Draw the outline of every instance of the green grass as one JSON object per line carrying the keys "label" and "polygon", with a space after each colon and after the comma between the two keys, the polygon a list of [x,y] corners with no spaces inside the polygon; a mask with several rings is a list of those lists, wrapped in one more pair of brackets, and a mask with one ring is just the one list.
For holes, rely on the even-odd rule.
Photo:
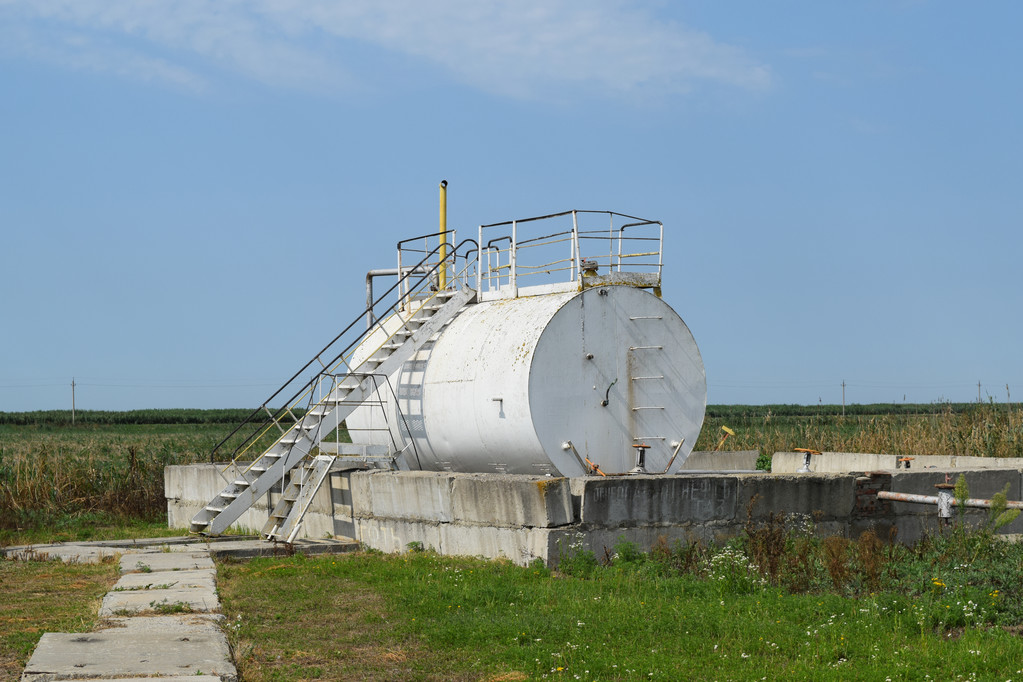
{"label": "green grass", "polygon": [[793,594],[780,587],[760,585],[743,593],[723,590],[719,581],[691,573],[664,573],[646,558],[601,568],[585,578],[499,562],[441,557],[426,552],[387,556],[370,553],[338,557],[267,559],[221,567],[220,587],[240,670],[246,680],[356,679],[574,680],[781,679],[847,680],[912,679],[1023,679],[1023,640],[1003,628],[977,622],[946,627],[931,620],[931,613],[946,609],[940,598],[923,608],[910,596],[886,592],[851,597],[832,594]]}
{"label": "green grass", "polygon": [[96,565],[63,564],[58,561],[0,561],[0,679],[17,680],[42,634],[46,632],[88,632],[94,628],[102,596],[113,586],[117,576],[117,566],[112,562]]}
{"label": "green grass", "polygon": [[162,515],[148,520],[129,515],[117,515],[104,512],[88,512],[77,514],[52,514],[40,513],[23,516],[24,527],[0,528],[0,546],[43,544],[90,541],[136,539],[160,537],[175,537],[187,534],[187,529],[171,529],[167,527],[167,521]]}

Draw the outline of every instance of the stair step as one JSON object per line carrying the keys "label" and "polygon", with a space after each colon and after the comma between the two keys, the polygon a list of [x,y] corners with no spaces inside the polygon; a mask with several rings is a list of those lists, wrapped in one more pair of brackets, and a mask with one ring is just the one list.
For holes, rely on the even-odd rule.
{"label": "stair step", "polygon": [[[410,319],[405,321],[364,364],[362,369],[342,375],[325,398],[315,405],[300,419],[289,413],[289,420],[276,425],[286,430],[270,449],[238,474],[239,478],[197,514],[190,525],[194,529],[204,529],[210,535],[220,535],[259,496],[273,489],[284,477],[297,471],[302,481],[286,484],[268,528],[263,531],[280,540],[291,541],[299,531],[302,519],[336,459],[319,455],[312,466],[308,465],[307,452],[324,435],[327,417],[339,423],[358,404],[379,399],[366,393],[373,388],[369,380],[379,373],[378,367],[409,356],[429,340],[425,332],[440,329],[458,313],[459,306],[474,300],[473,292],[465,289],[436,292],[435,297],[419,299]],[[392,455],[388,457],[361,456],[361,460],[394,464]]]}

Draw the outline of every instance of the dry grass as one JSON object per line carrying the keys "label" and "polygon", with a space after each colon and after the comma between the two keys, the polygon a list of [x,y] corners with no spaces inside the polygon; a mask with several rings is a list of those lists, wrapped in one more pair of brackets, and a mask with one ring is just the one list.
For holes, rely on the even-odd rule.
{"label": "dry grass", "polygon": [[113,586],[117,578],[116,564],[112,562],[96,565],[64,564],[58,561],[18,561],[2,560],[0,564],[0,680],[18,680],[33,650],[44,632],[89,632],[96,623],[101,597]]}
{"label": "dry grass", "polygon": [[1017,407],[1010,409],[1003,405],[981,404],[962,410],[937,404],[929,414],[893,414],[850,416],[817,415],[803,416],[777,416],[773,414],[740,413],[727,417],[707,418],[697,449],[712,449],[720,435],[720,426],[726,425],[736,430],[736,436],[728,440],[726,447],[731,450],[759,450],[766,455],[799,447],[838,452],[855,452],[902,455],[943,455],[1005,457],[1023,457],[1023,410]]}
{"label": "dry grass", "polygon": [[[315,562],[316,570],[310,570],[299,557],[266,566],[266,561],[220,565],[218,586],[228,619],[227,626],[240,676],[248,682],[259,682],[282,679],[437,680],[465,680],[478,678],[460,673],[443,664],[444,655],[424,649],[421,643],[394,630],[404,619],[404,615],[391,612],[380,592],[352,580],[340,579],[325,570],[327,561]],[[429,663],[440,658],[441,665],[434,667]]]}
{"label": "dry grass", "polygon": [[226,425],[137,425],[58,427],[0,426],[0,530],[54,525],[59,517],[102,512],[117,516],[156,519],[164,514],[163,473],[167,465],[202,461],[218,438],[225,432]]}

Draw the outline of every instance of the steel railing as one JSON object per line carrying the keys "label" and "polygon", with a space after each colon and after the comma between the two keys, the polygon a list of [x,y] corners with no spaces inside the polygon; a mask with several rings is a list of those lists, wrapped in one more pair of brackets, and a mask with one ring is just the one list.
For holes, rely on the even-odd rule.
{"label": "steel railing", "polygon": [[[441,246],[428,251],[420,261],[408,267],[407,272],[363,310],[360,314],[274,392],[240,424],[211,450],[210,463],[219,459],[231,461],[222,473],[254,451],[260,454],[272,447],[300,421],[305,413],[302,404],[312,404],[308,399],[322,389],[319,384],[334,375],[350,373],[358,369],[351,364],[354,353],[372,333],[384,329],[384,323],[396,314],[402,316],[403,322],[397,329],[382,334],[384,341],[358,364],[375,355],[415,315],[439,296],[435,285],[437,272],[444,266],[451,267],[455,274],[449,278],[449,288],[474,286],[477,246],[474,239],[468,239],[449,249],[445,263],[438,258]],[[303,380],[312,367],[316,374],[310,380]],[[359,325],[364,318],[372,320],[370,325]],[[456,270],[451,265],[460,261],[462,269]]]}
{"label": "steel railing", "polygon": [[[479,226],[477,284],[477,291],[499,291],[506,288],[514,290],[524,286],[580,281],[584,273],[597,274],[633,272],[654,274],[659,282],[663,263],[663,226],[660,222],[609,211],[574,210],[531,218]],[[598,218],[606,219],[606,226],[596,226]],[[540,229],[555,226],[556,230]]]}

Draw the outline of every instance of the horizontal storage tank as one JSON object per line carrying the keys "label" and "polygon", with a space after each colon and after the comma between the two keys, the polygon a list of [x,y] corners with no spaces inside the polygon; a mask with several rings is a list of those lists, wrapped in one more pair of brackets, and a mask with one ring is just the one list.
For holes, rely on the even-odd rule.
{"label": "horizontal storage tank", "polygon": [[[702,360],[692,334],[677,313],[658,296],[635,286],[609,285],[568,292],[519,297],[466,305],[441,333],[401,367],[373,399],[361,406],[346,420],[353,442],[382,445],[405,452],[399,460],[401,468],[463,472],[484,472],[575,476],[587,473],[586,457],[606,474],[626,473],[637,465],[637,445],[646,445],[645,464],[649,473],[676,472],[696,444],[706,408],[706,380]],[[363,346],[376,349],[380,339],[371,337]]]}

